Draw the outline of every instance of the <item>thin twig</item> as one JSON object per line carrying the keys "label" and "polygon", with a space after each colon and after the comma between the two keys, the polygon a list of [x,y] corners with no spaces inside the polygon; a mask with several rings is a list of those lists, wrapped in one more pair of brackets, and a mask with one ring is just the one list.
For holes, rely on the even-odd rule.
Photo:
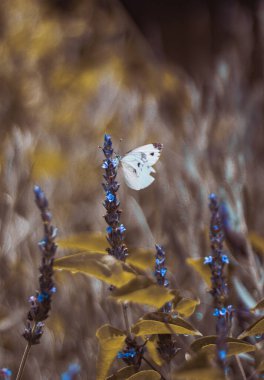
{"label": "thin twig", "polygon": [[155,371],[159,373],[161,377],[161,380],[166,380],[166,379],[162,373],[161,373],[159,369],[155,368],[155,366],[148,360],[143,356],[142,359],[143,360]]}
{"label": "thin twig", "polygon": [[126,332],[127,332],[127,336],[131,339],[132,339],[130,327],[128,318],[128,314],[127,311],[128,307],[127,303],[122,303],[122,308],[124,317]]}
{"label": "thin twig", "polygon": [[240,371],[241,372],[242,378],[244,380],[246,380],[246,376],[240,359],[238,356],[239,355],[235,355],[236,360]]}
{"label": "thin twig", "polygon": [[[23,354],[19,368],[16,378],[16,380],[20,380],[22,377],[25,366],[30,350],[32,346],[33,345],[29,342],[28,342]],[[36,324],[35,324],[32,329],[32,333],[33,335],[36,327]]]}

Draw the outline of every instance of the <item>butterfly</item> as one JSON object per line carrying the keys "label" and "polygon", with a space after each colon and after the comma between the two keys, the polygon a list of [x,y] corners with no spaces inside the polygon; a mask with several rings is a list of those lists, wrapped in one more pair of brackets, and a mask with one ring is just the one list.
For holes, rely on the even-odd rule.
{"label": "butterfly", "polygon": [[146,144],[148,145],[141,146],[128,152],[125,156],[121,157],[119,155],[119,162],[123,170],[125,181],[128,186],[129,187],[135,190],[140,190],[145,188],[149,186],[155,179],[151,174],[156,172],[152,166],[158,161],[160,156],[163,145],[159,143]]}

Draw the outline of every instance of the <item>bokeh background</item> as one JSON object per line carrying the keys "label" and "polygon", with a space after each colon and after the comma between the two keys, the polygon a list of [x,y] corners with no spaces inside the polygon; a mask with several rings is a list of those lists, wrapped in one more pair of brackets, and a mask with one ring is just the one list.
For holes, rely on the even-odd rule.
{"label": "bokeh background", "polygon": [[[211,300],[203,281],[185,262],[186,258],[208,255],[209,249],[206,233],[209,224],[208,193],[217,192],[229,205],[232,227],[241,240],[249,231],[263,236],[264,182],[263,149],[264,141],[263,118],[263,85],[264,1],[238,1],[122,0],[1,0],[0,5],[0,213],[0,367],[10,367],[16,374],[25,345],[22,335],[28,307],[27,300],[37,287],[40,256],[37,244],[42,235],[41,219],[34,203],[33,184],[39,184],[47,195],[61,237],[84,231],[105,231],[101,165],[103,157],[98,145],[102,145],[104,132],[112,135],[116,151],[122,154],[140,145],[156,141],[165,144],[162,156],[157,166],[156,180],[151,187],[139,192],[127,189],[120,174],[122,221],[127,227],[127,246],[153,247],[156,241],[167,249],[170,285],[181,289],[185,296],[200,297],[199,315],[191,320],[202,333],[214,334],[214,326],[210,308]],[[59,379],[60,374],[73,362],[81,365],[80,379],[95,379],[95,363],[97,354],[96,329],[104,323],[111,323],[118,328],[123,328],[119,307],[107,299],[106,287],[98,281],[79,275],[57,273],[55,277],[58,290],[41,344],[32,349],[24,378],[30,380]],[[248,268],[247,250],[239,243],[233,253],[239,265],[232,277],[248,290],[253,300],[259,300],[261,291]],[[129,318],[134,321],[145,308],[134,306]],[[237,304],[245,305],[241,289],[234,292]],[[255,262],[260,265],[263,259],[258,255]],[[59,250],[57,255],[62,256],[66,253]],[[192,339],[186,338],[185,345]]]}

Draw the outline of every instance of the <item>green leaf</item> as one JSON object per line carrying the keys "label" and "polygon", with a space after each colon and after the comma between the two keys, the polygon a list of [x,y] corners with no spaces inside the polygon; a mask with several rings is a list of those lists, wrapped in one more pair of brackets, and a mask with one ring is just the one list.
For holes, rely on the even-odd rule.
{"label": "green leaf", "polygon": [[251,325],[242,333],[237,337],[240,339],[244,338],[248,336],[259,335],[264,333],[264,317],[261,318]]}
{"label": "green leaf", "polygon": [[187,264],[197,271],[209,287],[211,287],[211,272],[209,266],[204,264],[204,258],[187,258],[186,263],[187,261]]}
{"label": "green leaf", "polygon": [[172,301],[172,305],[173,309],[177,311],[181,316],[188,317],[192,315],[194,313],[196,306],[200,304],[200,300],[197,300],[189,298],[185,298],[180,295],[178,290],[172,290],[172,292],[175,296],[175,297]]}
{"label": "green leaf", "polygon": [[257,310],[263,310],[264,308],[264,298],[258,302],[252,309],[251,307],[251,311],[253,312]]}
{"label": "green leaf", "polygon": [[152,359],[158,366],[162,366],[164,362],[164,361],[159,354],[157,348],[157,339],[158,341],[157,335],[152,335],[148,341],[147,340],[146,347],[147,349],[149,354]]}
{"label": "green leaf", "polygon": [[148,313],[133,326],[131,330],[136,336],[159,334],[177,334],[196,335],[201,336],[202,334],[190,324],[181,318],[172,318],[169,314],[160,312],[154,313]]}
{"label": "green leaf", "polygon": [[138,276],[132,280],[128,283],[120,288],[112,292],[111,296],[116,299],[120,302],[133,302],[152,306],[158,308],[162,307],[166,303],[173,299],[173,294],[168,290],[164,287],[157,285],[154,281],[150,279],[145,276]]}
{"label": "green leaf", "polygon": [[217,368],[211,366],[209,360],[205,354],[199,354],[189,360],[183,365],[179,371],[172,376],[172,380],[183,380],[181,379],[188,380],[224,380],[224,377],[221,371]]}
{"label": "green leaf", "polygon": [[129,249],[129,255],[126,261],[127,263],[132,265],[140,269],[145,270],[151,268],[154,270],[155,256],[154,252],[150,249],[136,248],[131,248],[133,249]]}
{"label": "green leaf", "polygon": [[[207,336],[205,337],[199,338],[190,345],[191,349],[195,352],[204,352],[211,355],[215,355],[216,349],[216,344],[217,336]],[[246,342],[240,340],[235,338],[230,338],[229,336],[226,340],[228,349],[227,355],[229,356],[236,355],[243,353],[250,352],[255,350],[255,346]]]}
{"label": "green leaf", "polygon": [[92,276],[114,286],[118,287],[128,283],[130,281],[136,277],[129,266],[122,262],[117,260],[112,256],[108,255],[104,255],[97,253],[90,253],[83,252],[63,257],[55,260],[54,263],[54,269],[59,270],[63,270],[68,271],[72,273],[80,273]]}
{"label": "green leaf", "polygon": [[99,353],[97,361],[97,375],[96,380],[105,380],[110,367],[116,356],[119,350],[121,350],[126,338],[126,334],[122,331],[113,327],[107,324],[102,326],[97,330],[96,335],[99,341]]}
{"label": "green leaf", "polygon": [[129,378],[129,376],[130,376],[136,373],[137,370],[135,366],[131,365],[123,368],[112,375],[106,378],[108,379],[105,380],[123,380]]}
{"label": "green leaf", "polygon": [[56,242],[60,248],[67,249],[74,249],[87,251],[88,254],[91,250],[91,253],[97,252],[96,253],[108,254],[106,251],[107,243],[105,235],[99,232],[94,233],[88,232],[85,232],[77,234],[57,239]]}
{"label": "green leaf", "polygon": [[127,380],[160,380],[161,378],[160,374],[157,372],[153,370],[143,370],[145,371],[141,371],[129,377]]}

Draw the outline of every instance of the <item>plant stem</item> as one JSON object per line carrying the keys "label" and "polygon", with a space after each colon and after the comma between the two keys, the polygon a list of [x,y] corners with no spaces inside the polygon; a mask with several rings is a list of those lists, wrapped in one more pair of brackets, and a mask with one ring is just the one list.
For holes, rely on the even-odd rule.
{"label": "plant stem", "polygon": [[152,369],[160,374],[161,378],[161,380],[166,380],[166,379],[160,371],[161,370],[156,369],[154,365],[143,356],[142,358]]}
{"label": "plant stem", "polygon": [[240,371],[242,376],[242,379],[245,380],[246,380],[246,376],[244,370],[240,359],[238,355],[235,355],[236,360]]}
{"label": "plant stem", "polygon": [[128,316],[127,312],[128,306],[126,303],[122,303],[122,308],[124,317],[126,332],[127,332],[127,336],[131,339],[132,339],[131,332],[129,324]]}
{"label": "plant stem", "polygon": [[[20,380],[22,377],[25,366],[28,356],[29,353],[32,345],[30,342],[28,342],[23,354],[20,364],[18,372],[16,378],[16,380]],[[33,335],[36,327],[36,324],[35,323],[32,329],[32,330]]]}
{"label": "plant stem", "polygon": [[29,352],[32,345],[28,342],[23,354],[23,355],[19,368],[17,375],[16,380],[20,380],[22,377],[24,369]]}

